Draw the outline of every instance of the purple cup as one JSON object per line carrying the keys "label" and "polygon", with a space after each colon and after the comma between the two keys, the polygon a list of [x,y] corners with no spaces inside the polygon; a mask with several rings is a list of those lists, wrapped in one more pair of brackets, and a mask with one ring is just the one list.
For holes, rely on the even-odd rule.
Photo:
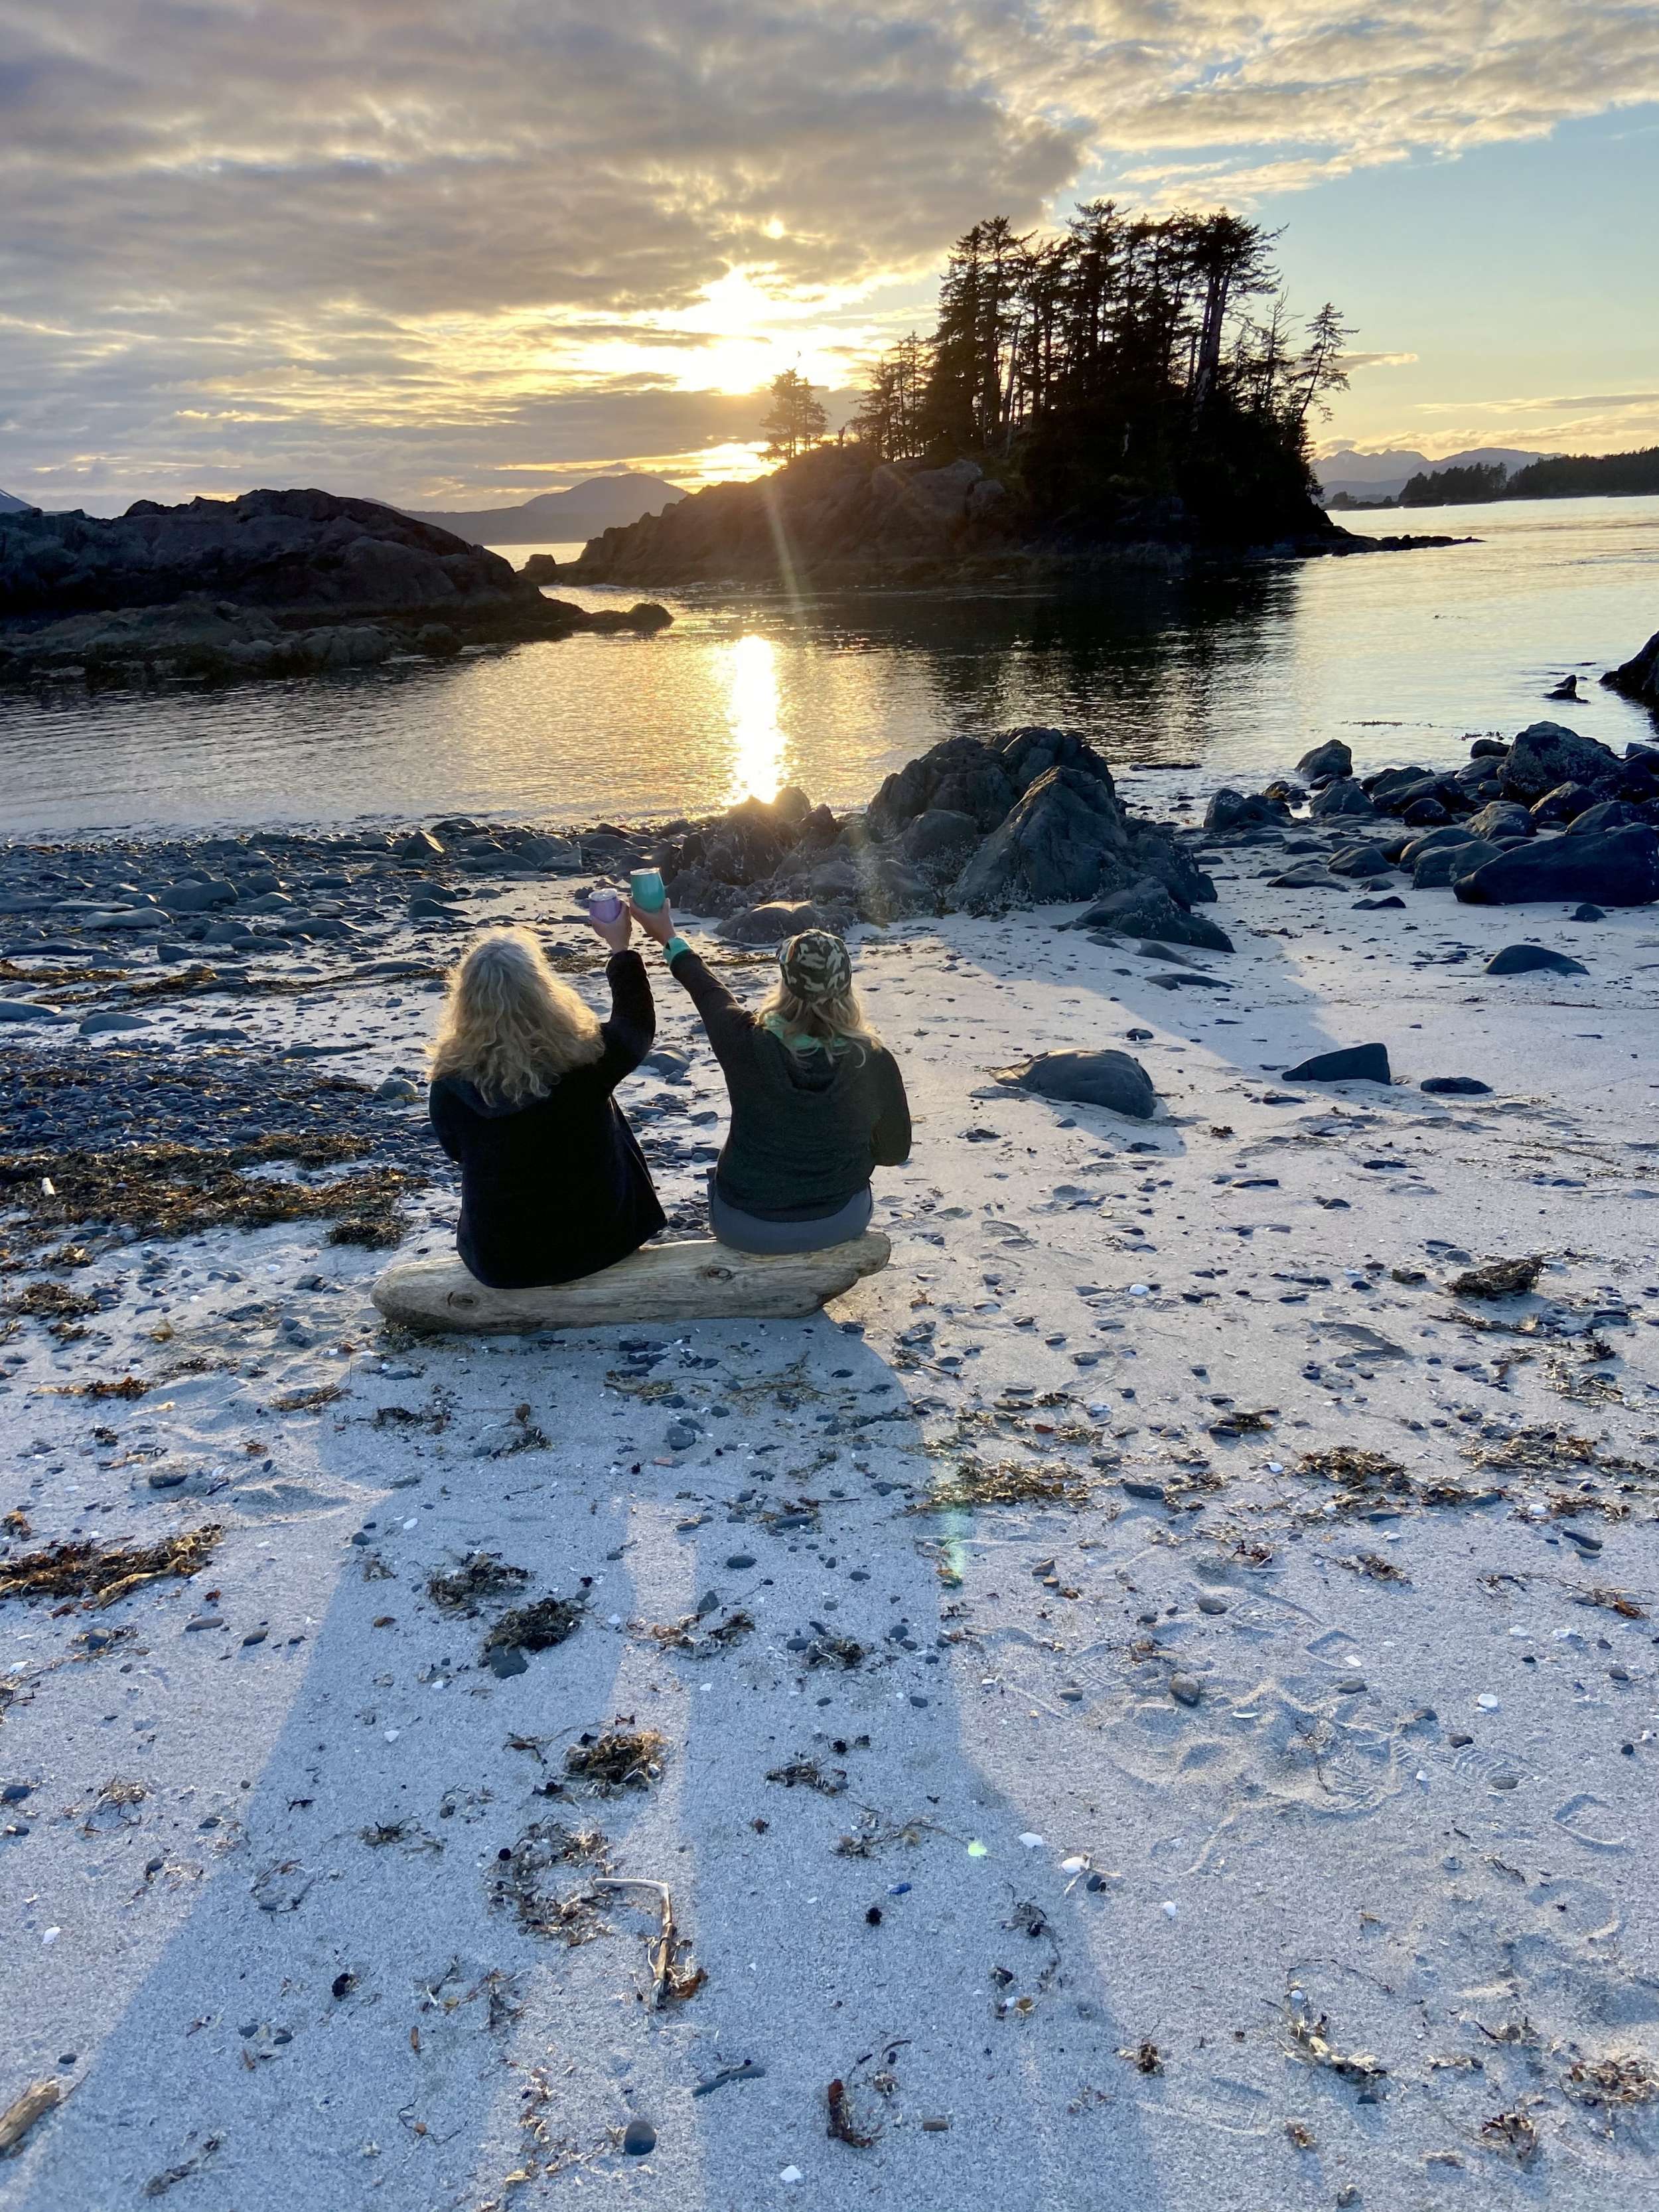
{"label": "purple cup", "polygon": [[601,888],[589,894],[588,907],[590,920],[608,926],[621,919],[623,909],[622,899],[617,891],[609,888]]}

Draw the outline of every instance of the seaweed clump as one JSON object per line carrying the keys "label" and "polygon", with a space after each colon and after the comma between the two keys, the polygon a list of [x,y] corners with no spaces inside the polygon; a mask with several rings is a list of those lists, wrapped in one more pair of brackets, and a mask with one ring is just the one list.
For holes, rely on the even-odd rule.
{"label": "seaweed clump", "polygon": [[223,1531],[219,1524],[208,1524],[147,1545],[117,1545],[100,1548],[89,1540],[59,1543],[0,1563],[0,1601],[14,1597],[47,1596],[68,1600],[85,1598],[103,1607],[146,1583],[161,1578],[192,1577],[208,1562]]}

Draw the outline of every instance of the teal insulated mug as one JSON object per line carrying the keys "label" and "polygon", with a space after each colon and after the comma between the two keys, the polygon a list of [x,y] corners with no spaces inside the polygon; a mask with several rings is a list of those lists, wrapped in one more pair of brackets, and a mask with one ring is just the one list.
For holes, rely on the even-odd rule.
{"label": "teal insulated mug", "polygon": [[660,870],[652,868],[634,872],[630,876],[630,892],[633,903],[642,911],[653,913],[660,909],[665,902],[665,890]]}

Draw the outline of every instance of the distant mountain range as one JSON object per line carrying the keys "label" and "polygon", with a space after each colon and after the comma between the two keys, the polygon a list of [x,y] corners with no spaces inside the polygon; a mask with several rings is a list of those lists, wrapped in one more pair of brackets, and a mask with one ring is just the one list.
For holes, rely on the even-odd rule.
{"label": "distant mountain range", "polygon": [[1437,474],[1451,468],[1500,465],[1513,471],[1546,457],[1534,452],[1498,447],[1469,449],[1435,460],[1410,449],[1394,449],[1366,454],[1347,447],[1315,462],[1314,471],[1327,501],[1341,495],[1364,501],[1397,499],[1407,482],[1416,474]]}
{"label": "distant mountain range", "polygon": [[686,496],[681,487],[650,474],[629,472],[595,477],[563,491],[539,495],[518,506],[471,511],[404,510],[415,519],[442,527],[473,544],[486,544],[579,542],[590,538],[615,526],[627,526]]}
{"label": "distant mountain range", "polygon": [[26,512],[31,511],[30,502],[21,500],[0,489],[0,514]]}

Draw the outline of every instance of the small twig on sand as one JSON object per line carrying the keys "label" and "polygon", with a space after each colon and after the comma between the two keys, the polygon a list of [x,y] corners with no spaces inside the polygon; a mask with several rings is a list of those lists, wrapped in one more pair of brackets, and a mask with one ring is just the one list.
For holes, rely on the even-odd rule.
{"label": "small twig on sand", "polygon": [[652,2008],[659,2010],[670,2002],[682,2001],[694,1994],[705,1978],[702,1970],[678,1967],[677,1955],[682,1947],[676,1923],[670,1891],[666,1884],[649,1880],[607,1876],[594,1882],[592,1887],[604,1891],[641,1890],[650,1892],[659,1899],[659,1933],[647,1942],[647,1959],[653,1977]]}

